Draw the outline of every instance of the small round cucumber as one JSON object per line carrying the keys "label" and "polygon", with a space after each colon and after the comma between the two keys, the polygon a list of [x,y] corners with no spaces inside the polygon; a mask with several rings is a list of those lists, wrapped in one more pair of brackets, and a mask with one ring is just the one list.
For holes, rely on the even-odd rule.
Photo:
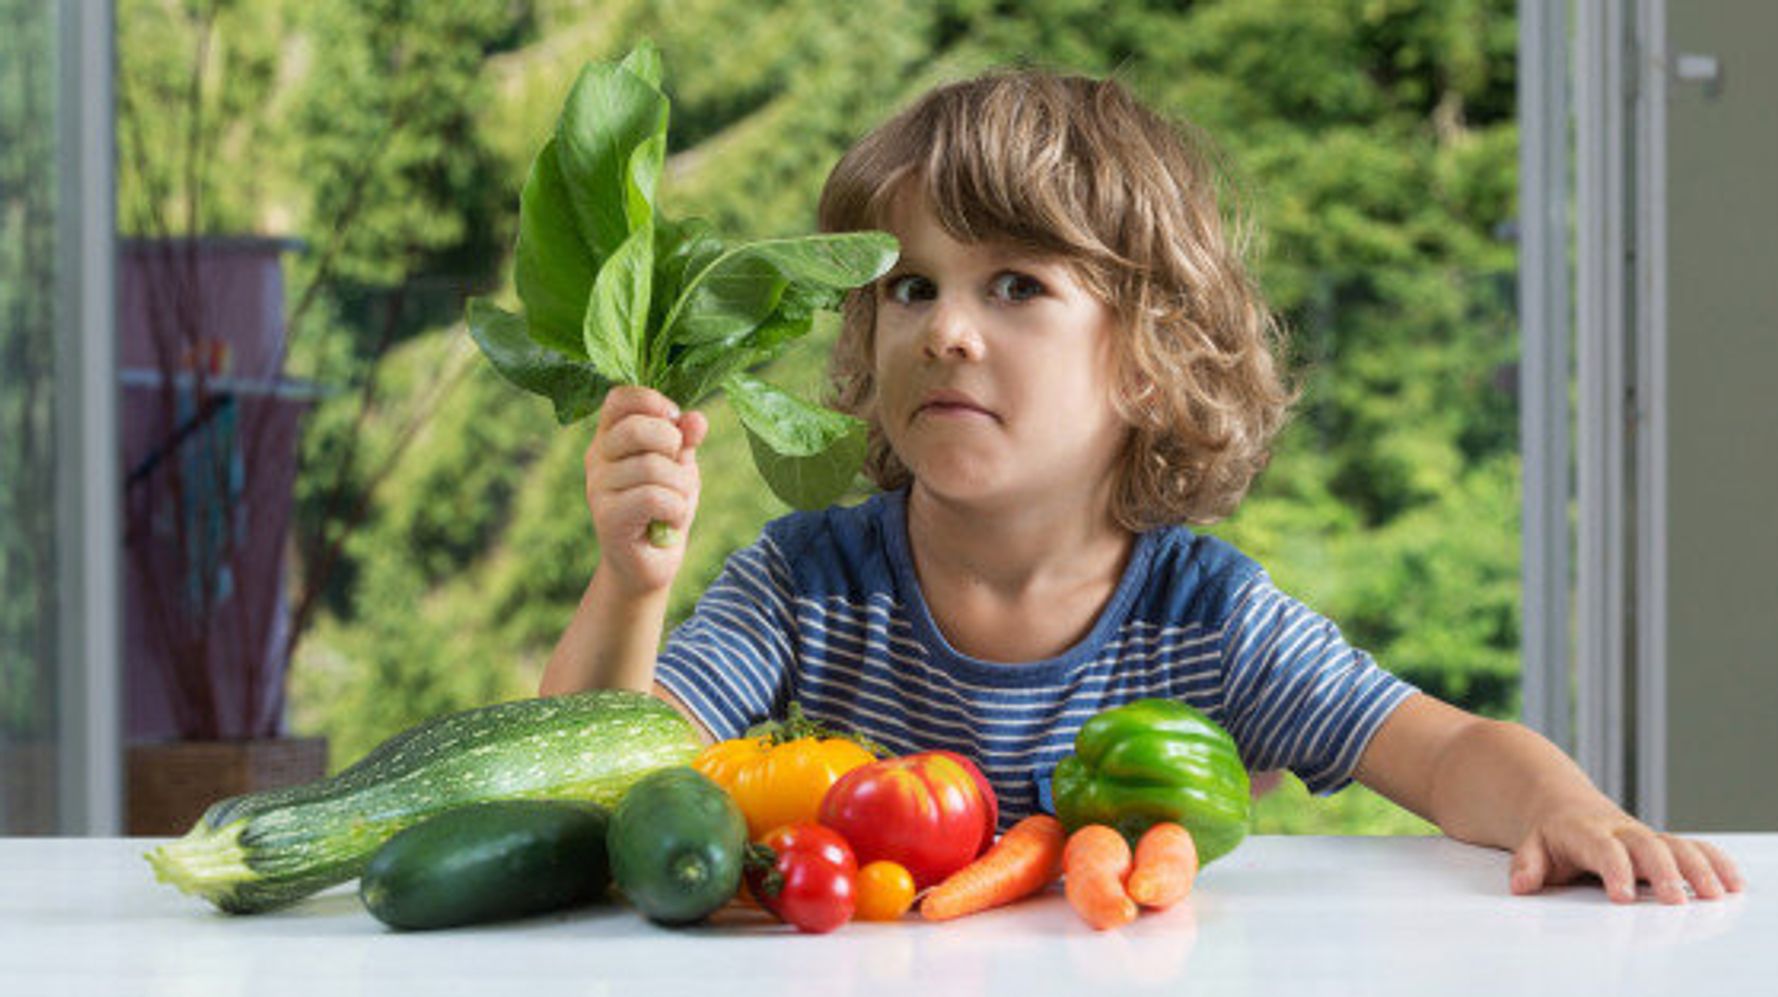
{"label": "small round cucumber", "polygon": [[618,887],[641,912],[658,923],[672,926],[700,921],[735,897],[739,885],[747,836],[746,819],[728,793],[710,779],[686,765],[655,770],[632,786],[613,811],[608,837],[612,875]]}
{"label": "small round cucumber", "polygon": [[374,854],[361,878],[359,893],[370,914],[393,928],[410,930],[442,928],[538,914],[596,900],[607,891],[610,881],[605,842],[609,821],[605,809],[587,802],[540,800],[496,800],[451,809],[396,833]]}

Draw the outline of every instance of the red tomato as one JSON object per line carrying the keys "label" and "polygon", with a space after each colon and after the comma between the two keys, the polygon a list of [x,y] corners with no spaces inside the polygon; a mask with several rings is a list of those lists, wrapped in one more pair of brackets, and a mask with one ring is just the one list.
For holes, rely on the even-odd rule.
{"label": "red tomato", "polygon": [[936,750],[877,761],[852,770],[835,782],[821,801],[820,822],[840,832],[851,845],[860,864],[881,860],[895,861],[910,872],[918,889],[933,885],[968,864],[992,844],[998,816],[997,798],[985,777],[973,763],[955,752]]}
{"label": "red tomato", "polygon": [[752,849],[745,869],[748,890],[764,909],[803,932],[824,934],[841,926],[851,919],[856,907],[858,866],[851,848],[837,832],[812,822],[793,822],[768,831]]}

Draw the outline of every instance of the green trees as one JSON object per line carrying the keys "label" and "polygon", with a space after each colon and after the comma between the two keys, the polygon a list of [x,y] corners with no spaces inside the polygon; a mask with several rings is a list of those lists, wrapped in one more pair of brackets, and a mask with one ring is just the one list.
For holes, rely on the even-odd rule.
{"label": "green trees", "polygon": [[[293,228],[318,248],[339,217],[359,213],[362,226],[330,264],[366,291],[332,297],[304,362],[335,381],[361,379],[369,343],[391,336],[373,404],[360,419],[347,393],[317,412],[306,451],[304,508],[315,511],[343,453],[357,452],[360,469],[400,452],[373,492],[368,471],[346,474],[346,497],[371,496],[294,666],[298,725],[330,734],[340,761],[422,715],[528,691],[597,562],[580,469],[591,428],[557,431],[547,404],[507,387],[472,351],[459,321],[461,296],[491,285],[508,306],[517,189],[576,72],[588,57],[615,58],[648,34],[665,58],[675,107],[663,185],[675,207],[747,239],[809,231],[822,178],[848,142],[930,84],[1018,60],[1119,77],[1168,114],[1196,122],[1222,146],[1234,173],[1229,195],[1259,224],[1254,266],[1289,327],[1304,398],[1271,466],[1235,517],[1212,528],[1264,562],[1284,588],[1325,612],[1389,668],[1463,704],[1502,716],[1515,711],[1518,610],[1514,248],[1500,233],[1515,212],[1514,9],[1510,0],[1133,3],[900,0],[837,6],[817,1],[640,0],[437,6],[386,2],[253,5],[284,40],[243,49],[278,53],[276,73],[240,71],[273,109],[252,126],[279,131],[258,195],[238,194],[240,204],[283,204]],[[681,617],[727,555],[783,509],[752,473],[741,428],[719,402],[702,456],[704,500],[672,611]],[[771,372],[780,383],[817,390],[833,324],[829,320]],[[389,302],[406,297],[405,317],[387,322]],[[397,119],[411,128],[400,142],[384,138]],[[414,412],[436,411],[417,431]]]}
{"label": "green trees", "polygon": [[[55,438],[58,288],[58,204],[66,195],[58,176],[55,11],[39,3],[0,2],[0,750],[49,738],[55,731],[57,616]],[[6,779],[25,768],[7,759]]]}
{"label": "green trees", "polygon": [[1251,551],[1290,589],[1339,622],[1355,643],[1427,690],[1495,715],[1516,713],[1518,622],[1518,487],[1513,246],[1499,234],[1515,212],[1517,134],[1513,116],[1514,27],[1509,3],[1219,4],[1195,9],[1191,29],[1164,36],[1190,71],[1171,89],[1184,112],[1217,136],[1247,173],[1267,241],[1259,266],[1262,282],[1293,328],[1306,392],[1294,426],[1283,436],[1274,464],[1242,511],[1217,531]]}

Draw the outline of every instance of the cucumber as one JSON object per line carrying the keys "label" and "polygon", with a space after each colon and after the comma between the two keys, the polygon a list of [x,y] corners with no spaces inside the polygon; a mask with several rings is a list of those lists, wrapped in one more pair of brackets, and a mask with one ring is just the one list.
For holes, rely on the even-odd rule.
{"label": "cucumber", "polygon": [[739,885],[747,836],[746,820],[732,798],[717,783],[688,766],[658,770],[638,781],[612,814],[607,844],[613,879],[631,903],[657,924],[678,925],[700,921],[735,897]]}
{"label": "cucumber", "polygon": [[394,736],[336,775],[297,787],[232,797],[212,805],[185,836],[146,854],[158,877],[231,913],[253,913],[284,906],[327,887],[358,877],[376,849],[399,831],[427,817],[462,805],[494,799],[580,799],[612,808],[630,786],[652,770],[689,763],[701,746],[690,724],[668,705],[640,692],[601,690],[499,704],[433,718]]}
{"label": "cucumber", "polygon": [[610,879],[606,854],[607,811],[596,804],[570,801],[496,800],[460,807],[422,821],[393,836],[375,852],[361,878],[358,894],[371,914],[393,928],[409,930],[441,928],[507,919],[558,910],[598,899],[606,892]]}

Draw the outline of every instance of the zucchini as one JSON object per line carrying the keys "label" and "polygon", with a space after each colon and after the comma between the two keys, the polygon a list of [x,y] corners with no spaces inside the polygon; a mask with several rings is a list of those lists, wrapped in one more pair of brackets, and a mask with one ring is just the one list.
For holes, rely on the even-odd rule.
{"label": "zucchini", "polygon": [[738,890],[747,840],[747,824],[737,804],[717,783],[688,766],[661,769],[641,779],[618,805],[611,818],[607,844],[613,879],[631,903],[657,924],[678,925],[700,921],[732,899]]}
{"label": "zucchini", "polygon": [[701,746],[690,724],[668,705],[638,691],[602,690],[504,703],[432,718],[389,739],[356,763],[333,776],[304,785],[228,798],[213,804],[186,835],[146,854],[158,878],[232,913],[253,913],[276,908],[360,875],[375,850],[400,830],[450,808],[492,799],[546,798],[587,800],[611,808],[640,777],[662,767],[689,763]]}
{"label": "zucchini", "polygon": [[563,909],[601,898],[610,884],[606,852],[607,810],[593,803],[545,800],[495,800],[460,807],[429,818],[394,835],[374,853],[360,880],[359,895],[372,916],[394,928],[407,930],[440,928],[508,919]]}

